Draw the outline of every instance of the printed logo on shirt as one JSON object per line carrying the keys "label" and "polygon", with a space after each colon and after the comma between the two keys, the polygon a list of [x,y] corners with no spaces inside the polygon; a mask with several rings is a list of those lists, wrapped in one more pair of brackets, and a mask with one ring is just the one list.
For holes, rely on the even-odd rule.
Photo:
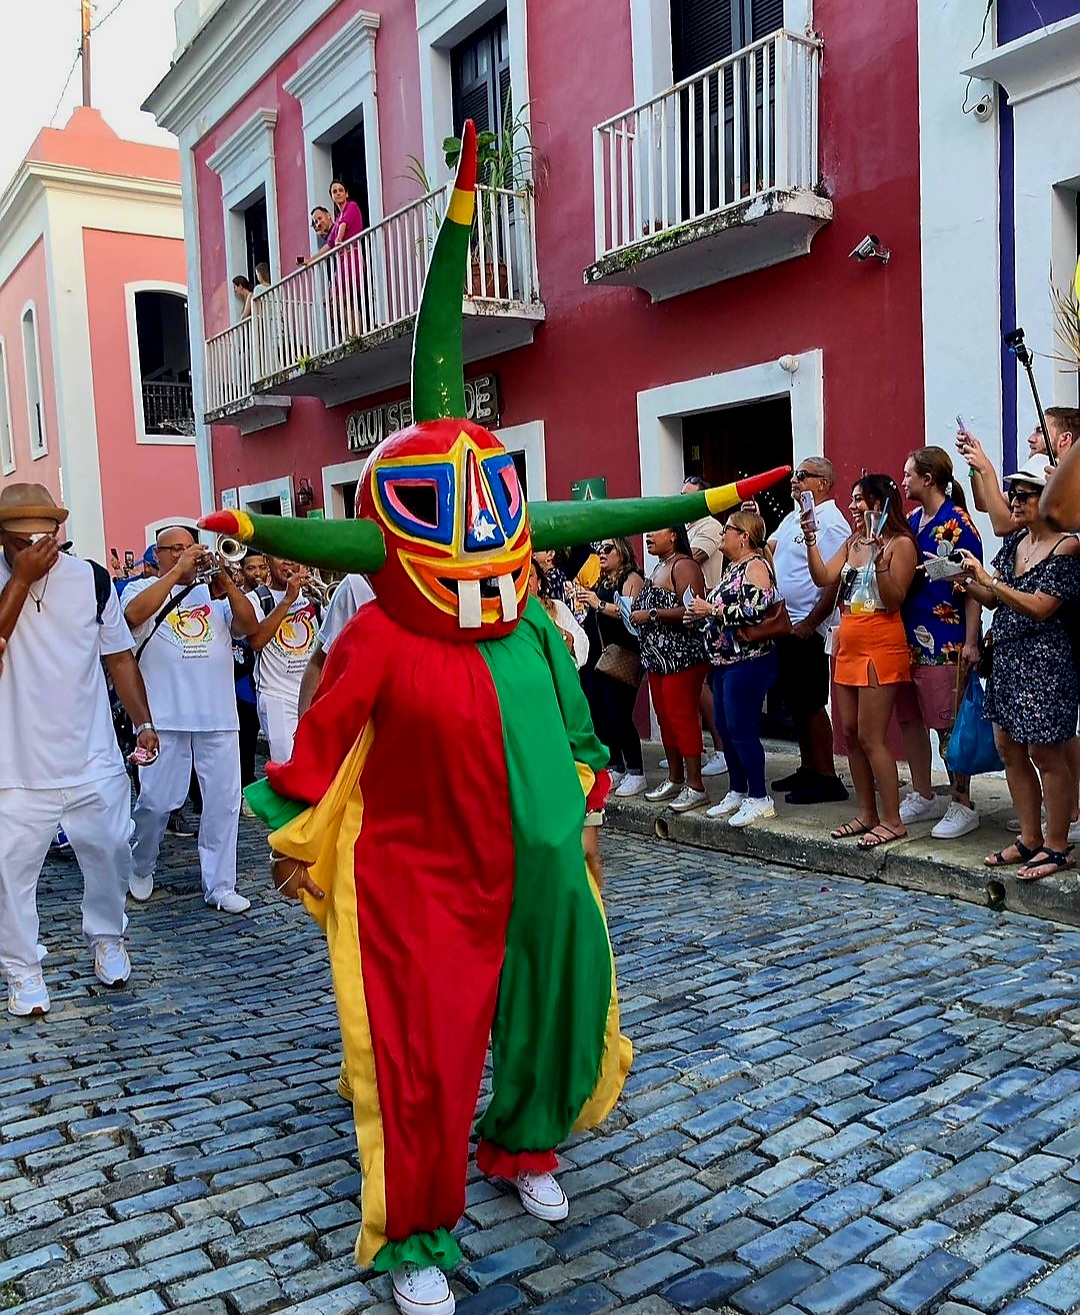
{"label": "printed logo on shirt", "polygon": [[279,626],[272,643],[282,655],[289,658],[308,655],[313,648],[316,640],[318,623],[314,605],[308,603],[287,615]]}
{"label": "printed logo on shirt", "polygon": [[181,649],[184,657],[207,657],[214,637],[212,619],[213,609],[208,603],[189,609],[173,609],[166,618],[168,629],[166,636],[172,643]]}

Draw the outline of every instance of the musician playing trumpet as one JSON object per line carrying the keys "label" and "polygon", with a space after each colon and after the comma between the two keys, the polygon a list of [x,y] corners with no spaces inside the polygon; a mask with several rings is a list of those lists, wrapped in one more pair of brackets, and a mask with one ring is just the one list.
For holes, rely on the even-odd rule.
{"label": "musician playing trumpet", "polygon": [[258,586],[247,595],[260,619],[259,626],[248,642],[256,655],[255,680],[259,720],[269,745],[271,761],[284,762],[291,756],[296,725],[301,681],[310,656],[316,645],[320,617],[317,598],[322,589],[321,582],[313,581],[308,569],[289,560],[268,555],[266,559],[270,584]]}

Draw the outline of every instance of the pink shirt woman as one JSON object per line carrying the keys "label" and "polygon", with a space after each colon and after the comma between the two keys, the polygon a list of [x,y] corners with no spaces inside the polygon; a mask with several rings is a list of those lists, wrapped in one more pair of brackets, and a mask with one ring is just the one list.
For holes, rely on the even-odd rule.
{"label": "pink shirt woman", "polygon": [[[340,278],[335,277],[336,294],[350,334],[367,331],[368,299],[364,277],[364,263],[358,244],[354,244],[348,253],[342,257],[339,264]],[[357,203],[351,199],[347,187],[339,180],[334,180],[330,188],[335,216],[327,237],[327,248],[331,249],[359,236],[364,228],[363,216]]]}

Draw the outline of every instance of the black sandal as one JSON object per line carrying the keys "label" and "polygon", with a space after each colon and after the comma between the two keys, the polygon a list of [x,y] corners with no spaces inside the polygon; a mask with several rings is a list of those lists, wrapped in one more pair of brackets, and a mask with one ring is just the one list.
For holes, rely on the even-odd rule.
{"label": "black sandal", "polygon": [[1024,876],[1022,871],[1017,873],[1018,881],[1036,881],[1073,868],[1075,862],[1067,851],[1058,851],[1042,846],[1024,866],[1028,868],[1049,867],[1050,871]]}
{"label": "black sandal", "polygon": [[[1030,848],[1018,837],[1014,842],[984,859],[984,865],[991,868],[1002,866],[1014,866],[1027,864],[1037,853],[1041,852],[1041,848]],[[1008,848],[1015,848],[1019,856],[1017,859],[1009,859],[1004,856]]]}

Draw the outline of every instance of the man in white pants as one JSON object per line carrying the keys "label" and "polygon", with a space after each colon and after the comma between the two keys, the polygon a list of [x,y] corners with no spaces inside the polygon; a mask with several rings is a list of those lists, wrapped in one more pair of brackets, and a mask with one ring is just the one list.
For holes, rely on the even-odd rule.
{"label": "man in white pants", "polygon": [[0,961],[8,981],[8,1010],[17,1017],[49,1012],[50,999],[39,964],[36,892],[42,866],[58,825],[65,830],[83,874],[82,929],[93,953],[95,975],[105,986],[120,986],[129,978],[131,967],[125,944],[125,901],[130,871],[130,785],[114,733],[102,660],[138,732],[138,743],[148,761],[159,751],[143,683],[132,653],[133,642],[107,572],[59,551],[58,530],[68,514],[42,485],[13,484],[0,493],[0,651],[6,650],[0,686]]}
{"label": "man in white pants", "polygon": [[229,913],[243,913],[251,903],[236,891],[237,840],[240,805],[239,723],[236,709],[232,637],[252,635],[258,622],[250,603],[225,570],[221,573],[226,599],[213,601],[206,583],[196,583],[197,572],[209,561],[207,551],[185,527],[173,526],[157,534],[159,578],[135,582],[124,589],[124,612],[138,646],[137,653],[156,718],[161,745],[159,761],[140,773],[140,791],[135,811],[135,835],[130,893],[139,902],[150,898],[160,844],[170,813],[187,798],[193,762],[203,799],[198,845],[204,902]]}
{"label": "man in white pants", "polygon": [[249,642],[256,655],[255,680],[259,721],[268,742],[270,760],[284,762],[290,758],[298,719],[298,703],[302,679],[310,657],[316,646],[319,624],[317,609],[302,591],[308,572],[293,562],[267,555],[269,584],[250,591],[247,595],[261,622]]}

